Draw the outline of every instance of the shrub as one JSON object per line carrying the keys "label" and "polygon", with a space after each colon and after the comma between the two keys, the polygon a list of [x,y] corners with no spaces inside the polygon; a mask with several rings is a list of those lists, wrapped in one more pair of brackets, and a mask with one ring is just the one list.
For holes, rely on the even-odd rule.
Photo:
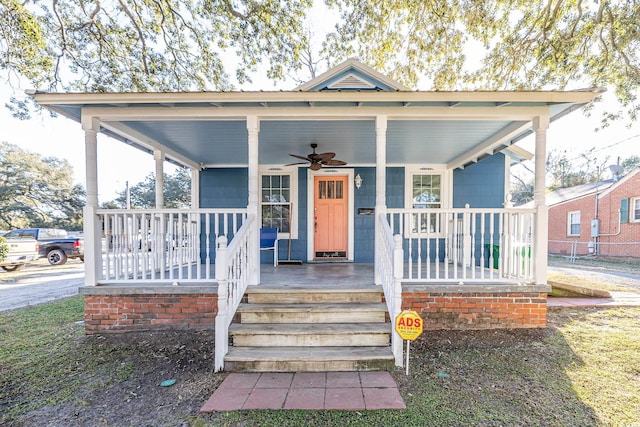
{"label": "shrub", "polygon": [[0,262],[3,262],[6,258],[9,250],[8,245],[5,238],[1,236],[0,237]]}

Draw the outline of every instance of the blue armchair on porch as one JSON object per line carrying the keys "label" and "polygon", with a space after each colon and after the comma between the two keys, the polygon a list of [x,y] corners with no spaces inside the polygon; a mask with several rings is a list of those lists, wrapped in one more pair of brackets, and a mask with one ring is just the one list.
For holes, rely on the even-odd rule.
{"label": "blue armchair on porch", "polygon": [[274,266],[278,265],[278,228],[260,228],[260,251],[273,250],[274,252]]}

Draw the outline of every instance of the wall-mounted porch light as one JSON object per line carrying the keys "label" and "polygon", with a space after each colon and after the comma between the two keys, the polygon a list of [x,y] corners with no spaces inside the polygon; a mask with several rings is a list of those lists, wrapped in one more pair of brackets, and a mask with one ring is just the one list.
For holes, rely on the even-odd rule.
{"label": "wall-mounted porch light", "polygon": [[363,180],[359,174],[357,174],[354,179],[354,181],[356,189],[360,189],[362,184]]}

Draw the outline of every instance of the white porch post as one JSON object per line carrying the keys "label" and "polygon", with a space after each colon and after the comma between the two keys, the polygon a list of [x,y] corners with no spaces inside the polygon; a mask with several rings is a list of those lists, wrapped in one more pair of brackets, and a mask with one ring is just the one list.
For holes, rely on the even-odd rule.
{"label": "white porch post", "polygon": [[164,190],[163,192],[164,184],[163,168],[164,164],[165,156],[163,152],[159,150],[154,150],[155,170],[155,175],[156,179],[155,186],[155,205],[156,209],[162,209],[164,206]]}
{"label": "white porch post", "polygon": [[85,135],[86,188],[86,204],[83,210],[83,230],[85,238],[84,254],[85,268],[85,285],[90,286],[95,286],[101,274],[102,265],[101,252],[101,239],[102,235],[100,225],[98,221],[96,211],[98,207],[98,173],[97,150],[97,133],[100,127],[98,119],[90,118],[82,118],[82,124]]}
{"label": "white porch post", "polygon": [[548,211],[545,199],[546,147],[546,133],[549,126],[549,116],[541,116],[534,119],[533,126],[535,133],[535,172],[534,203],[536,210],[536,224],[534,240],[535,245],[534,260],[535,283],[539,284],[546,284],[547,280],[548,238]]}
{"label": "white porch post", "polygon": [[258,174],[259,162],[259,121],[257,116],[247,116],[248,143],[248,201],[247,214],[255,217],[253,233],[250,234],[256,237],[250,241],[249,256],[256,261],[249,264],[255,266],[250,273],[249,280],[249,285],[256,285],[260,283],[260,251],[258,242],[259,236],[259,217],[258,213],[259,207],[259,178]]}
{"label": "white porch post", "polygon": [[[375,209],[376,219],[382,213],[386,213],[386,144],[387,116],[383,115],[376,116],[376,204]],[[374,264],[380,259],[381,243],[381,239],[385,237],[378,232],[378,227],[376,227],[374,250]],[[376,271],[374,279],[376,285],[382,285],[382,280],[377,269],[373,269]]]}
{"label": "white porch post", "polygon": [[200,191],[199,185],[200,183],[199,178],[200,174],[200,170],[196,169],[191,169],[191,202],[190,204],[192,209],[199,209],[200,205],[199,195]]}

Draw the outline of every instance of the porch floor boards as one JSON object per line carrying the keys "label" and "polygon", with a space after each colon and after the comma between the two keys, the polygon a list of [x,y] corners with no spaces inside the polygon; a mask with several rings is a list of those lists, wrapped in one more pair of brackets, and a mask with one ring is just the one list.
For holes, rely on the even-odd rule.
{"label": "porch floor boards", "polygon": [[[374,286],[374,263],[362,263],[342,262],[330,263],[326,262],[316,263],[311,262],[298,265],[279,265],[275,267],[271,264],[261,264],[261,274],[260,286],[292,289],[333,288],[349,288],[354,289]],[[508,280],[499,277],[498,271],[481,267],[466,267],[462,278],[462,268],[458,267],[456,276],[451,265],[447,266],[443,263],[431,263],[428,270],[423,262],[421,276],[418,272],[418,267],[416,263],[411,264],[405,263],[404,268],[405,283],[433,284],[489,284],[497,282],[513,284],[519,284],[516,280]],[[165,271],[162,279],[158,273],[152,280],[159,280],[184,284],[191,283],[195,284],[210,281],[215,283],[215,265],[210,264],[208,278],[205,265],[192,266],[190,276],[187,267],[183,267],[180,275],[177,268],[172,271]],[[110,282],[123,283],[127,280],[110,279]],[[197,268],[200,268],[200,279],[197,278]],[[138,280],[150,279],[138,277]]]}

